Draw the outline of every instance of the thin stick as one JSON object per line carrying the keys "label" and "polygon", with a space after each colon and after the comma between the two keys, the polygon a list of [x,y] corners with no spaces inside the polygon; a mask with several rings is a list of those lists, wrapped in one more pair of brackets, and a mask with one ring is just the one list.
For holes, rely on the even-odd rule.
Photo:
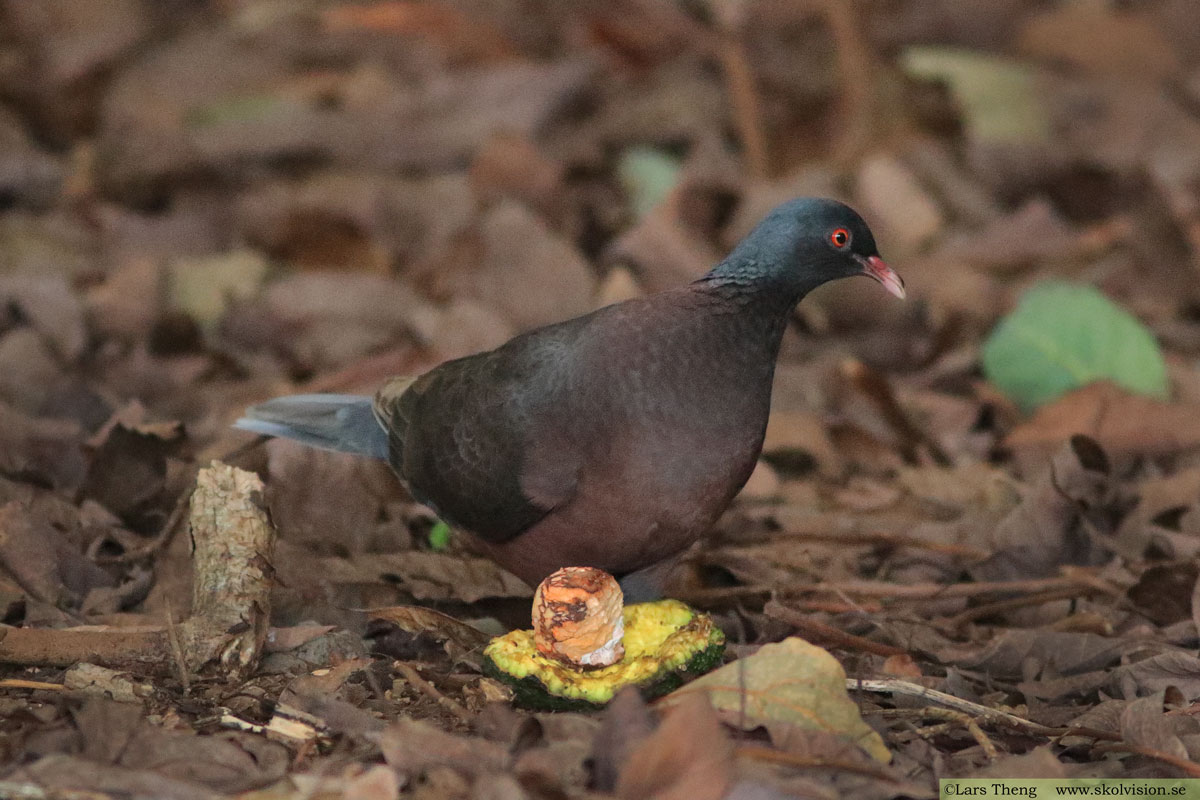
{"label": "thin stick", "polygon": [[55,691],[68,691],[64,685],[44,682],[20,679],[0,679],[0,689],[21,689]]}
{"label": "thin stick", "polygon": [[1106,744],[1096,745],[1093,750],[1100,753],[1115,752],[1124,752],[1131,753],[1154,759],[1178,768],[1193,778],[1200,778],[1200,765],[1187,759],[1176,756],[1169,753],[1140,745],[1123,742],[1115,742]]}
{"label": "thin stick", "polygon": [[884,375],[855,359],[847,359],[841,366],[841,372],[876,408],[887,423],[898,435],[907,449],[915,456],[916,448],[923,445],[938,466],[953,466],[953,459],[930,434],[914,422],[900,404],[890,383]]}
{"label": "thin stick", "polygon": [[752,69],[737,31],[731,28],[723,33],[719,54],[736,125],[745,153],[748,169],[752,176],[762,179],[768,177],[770,173],[768,153],[760,101]]}
{"label": "thin stick", "polygon": [[[193,489],[189,489],[181,493],[163,527],[154,538],[136,550],[131,550],[117,556],[97,556],[94,560],[99,564],[126,564],[146,559],[154,555],[165,547],[171,540],[175,532],[189,509]],[[191,471],[198,473],[200,467],[194,464]],[[195,477],[194,473],[188,483],[194,482]]]}
{"label": "thin stick", "polygon": [[735,751],[736,756],[756,761],[797,767],[806,769],[819,768],[831,769],[864,775],[894,784],[900,783],[899,778],[882,767],[874,766],[868,763],[861,763],[810,757],[774,749],[760,745],[739,745]]}
{"label": "thin stick", "polygon": [[944,622],[944,627],[949,630],[956,630],[973,621],[1004,612],[1060,600],[1072,599],[1080,596],[1096,594],[1099,590],[1090,586],[1079,586],[1032,594],[1026,596],[997,601],[968,609]]}
{"label": "thin stick", "polygon": [[908,681],[887,679],[846,679],[846,689],[912,696],[971,715],[980,720],[994,722],[1003,722],[1023,730],[1046,736],[1054,736],[1064,734],[1064,729],[1050,728],[1025,719],[1010,713],[979,704]]}
{"label": "thin stick", "polygon": [[1077,587],[1094,587],[1099,593],[1111,596],[1120,596],[1122,592],[1083,570],[1072,570],[1068,575],[1060,577],[1006,581],[945,584],[921,584],[901,585],[878,581],[815,582],[775,584],[764,584],[694,590],[679,599],[698,604],[775,594],[786,597],[808,594],[838,594],[872,598],[916,601],[1009,594],[1028,594]]}
{"label": "thin stick", "polygon": [[421,676],[413,666],[401,661],[396,661],[393,666],[403,674],[406,680],[420,691],[436,701],[452,713],[460,720],[468,724],[472,724],[476,718],[459,703],[445,695]]}
{"label": "thin stick", "polygon": [[858,534],[854,533],[820,532],[788,529],[771,535],[778,537],[783,537],[835,543],[841,545],[888,545],[925,550],[973,559],[984,559],[990,555],[988,551],[963,545],[930,542],[914,537],[898,533],[878,532]]}
{"label": "thin stick", "polygon": [[178,633],[178,628],[173,617],[172,606],[168,597],[165,604],[164,613],[166,625],[166,631],[175,665],[178,678],[185,694],[190,694],[190,677],[183,650]]}
{"label": "thin stick", "polygon": [[[999,756],[996,746],[970,714],[953,709],[928,706],[920,709],[888,709],[880,712],[882,716],[895,717],[909,717],[913,716],[930,717],[947,720],[951,723],[965,727],[983,751],[989,762],[995,762]],[[924,738],[934,735],[934,731],[917,729],[917,733]],[[939,732],[944,726],[938,725]]]}
{"label": "thin stick", "polygon": [[809,618],[800,613],[777,602],[772,602],[764,612],[768,616],[791,625],[807,638],[819,640],[844,649],[861,651],[885,657],[906,654],[906,649],[888,645],[845,632],[832,626]]}
{"label": "thin stick", "polygon": [[835,46],[841,104],[841,112],[838,126],[842,132],[834,144],[834,158],[844,163],[851,160],[864,149],[872,133],[872,87],[877,84],[873,77],[873,60],[859,29],[861,17],[854,7],[852,0],[823,0],[820,5]]}

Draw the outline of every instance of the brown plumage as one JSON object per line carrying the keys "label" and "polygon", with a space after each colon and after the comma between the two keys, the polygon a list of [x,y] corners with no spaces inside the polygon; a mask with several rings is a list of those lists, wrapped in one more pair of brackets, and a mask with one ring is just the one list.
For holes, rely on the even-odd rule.
{"label": "brown plumage", "polygon": [[283,435],[321,447],[387,458],[410,492],[455,527],[472,534],[496,561],[533,585],[560,566],[594,566],[622,576],[680,553],[713,523],[745,483],[761,451],[778,348],[791,309],[811,288],[840,277],[866,273],[902,297],[900,279],[879,259],[871,232],[854,211],[832,200],[800,199],[776,208],[723,262],[701,280],[674,290],[612,306],[517,336],[497,349],[444,363],[422,376],[389,380],[373,398],[313,395],[277,399],[250,409],[237,427],[269,435]]}

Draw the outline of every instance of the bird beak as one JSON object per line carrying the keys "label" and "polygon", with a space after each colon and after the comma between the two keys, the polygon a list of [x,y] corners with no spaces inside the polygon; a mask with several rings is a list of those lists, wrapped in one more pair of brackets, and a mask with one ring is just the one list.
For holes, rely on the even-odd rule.
{"label": "bird beak", "polygon": [[888,292],[903,300],[906,295],[903,279],[878,256],[863,257],[856,254],[854,258],[861,264],[863,273],[879,282]]}

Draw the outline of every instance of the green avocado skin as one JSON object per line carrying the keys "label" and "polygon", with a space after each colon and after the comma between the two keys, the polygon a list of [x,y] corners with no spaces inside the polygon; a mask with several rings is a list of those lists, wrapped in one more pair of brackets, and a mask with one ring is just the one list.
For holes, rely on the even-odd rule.
{"label": "green avocado skin", "polygon": [[[557,711],[584,712],[602,710],[607,703],[595,703],[581,699],[560,697],[552,694],[542,682],[532,675],[518,679],[500,669],[490,657],[485,656],[482,667],[485,675],[502,682],[514,691],[514,705],[534,711]],[[683,666],[661,673],[637,686],[644,699],[649,700],[669,693],[680,687],[690,679],[705,674],[721,662],[725,651],[725,643],[723,638],[696,654]]]}

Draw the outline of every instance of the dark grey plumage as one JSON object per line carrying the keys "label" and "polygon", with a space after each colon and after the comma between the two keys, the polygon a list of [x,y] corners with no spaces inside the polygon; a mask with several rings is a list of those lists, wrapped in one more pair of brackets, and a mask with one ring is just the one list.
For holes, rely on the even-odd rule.
{"label": "dark grey plumage", "polygon": [[235,423],[236,428],[266,436],[289,438],[319,449],[368,456],[386,460],[388,456],[388,436],[374,415],[372,398],[358,395],[310,394],[279,397],[247,409],[246,415]]}

